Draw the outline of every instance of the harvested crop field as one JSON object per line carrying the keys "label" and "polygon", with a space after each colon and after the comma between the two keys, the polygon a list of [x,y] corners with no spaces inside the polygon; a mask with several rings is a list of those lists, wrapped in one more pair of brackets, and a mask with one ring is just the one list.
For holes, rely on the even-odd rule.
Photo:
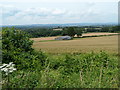
{"label": "harvested crop field", "polygon": [[34,48],[37,50],[38,50],[42,49],[41,50],[46,52],[49,53],[57,54],[58,53],[83,53],[93,51],[102,51],[100,50],[106,51],[112,53],[117,53],[118,51],[118,35],[114,35],[112,36],[93,37],[87,38],[82,38],[71,40],[65,41],[67,40],[63,41],[50,41],[42,42],[34,40],[37,42],[34,42],[33,47]]}
{"label": "harvested crop field", "polygon": [[83,36],[90,36],[103,35],[115,35],[119,33],[85,33],[87,34],[83,34]]}
{"label": "harvested crop field", "polygon": [[38,41],[49,40],[53,40],[57,37],[42,37],[40,38],[31,38],[31,40]]}
{"label": "harvested crop field", "polygon": [[[85,36],[93,36],[106,35],[115,35],[119,33],[86,33],[81,35],[84,37]],[[59,36],[55,36],[53,37],[47,37],[35,38],[31,38],[31,40],[38,41],[50,40],[54,40],[56,37],[60,37]],[[76,37],[76,36],[75,35],[75,37]]]}

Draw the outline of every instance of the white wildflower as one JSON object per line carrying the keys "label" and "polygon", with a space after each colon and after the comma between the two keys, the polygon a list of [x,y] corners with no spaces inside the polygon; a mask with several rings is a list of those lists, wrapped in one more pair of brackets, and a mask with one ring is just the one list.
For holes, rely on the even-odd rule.
{"label": "white wildflower", "polygon": [[5,67],[4,72],[8,72],[8,69],[6,68]]}
{"label": "white wildflower", "polygon": [[3,64],[3,66],[6,66],[8,64]]}
{"label": "white wildflower", "polygon": [[5,68],[1,69],[1,71],[6,71],[7,69],[8,68]]}
{"label": "white wildflower", "polygon": [[7,69],[11,70],[15,68],[14,67],[10,67]]}
{"label": "white wildflower", "polygon": [[11,66],[13,62],[11,62],[5,67],[10,67]]}
{"label": "white wildflower", "polygon": [[13,68],[14,71],[18,69],[14,68]]}
{"label": "white wildflower", "polygon": [[8,63],[11,65],[14,63],[12,62]]}
{"label": "white wildflower", "polygon": [[6,74],[7,75],[12,72],[16,70],[17,69],[13,67],[16,65],[12,63],[14,62],[10,62],[9,64],[2,64],[4,65],[0,66],[0,70],[5,72]]}
{"label": "white wildflower", "polygon": [[5,67],[8,68],[12,65],[9,64]]}
{"label": "white wildflower", "polygon": [[4,65],[0,66],[0,69],[6,66],[8,64],[2,64]]}
{"label": "white wildflower", "polygon": [[5,74],[8,75],[8,73]]}
{"label": "white wildflower", "polygon": [[14,64],[10,65],[13,67],[16,65]]}
{"label": "white wildflower", "polygon": [[14,71],[13,70],[9,70],[10,73]]}

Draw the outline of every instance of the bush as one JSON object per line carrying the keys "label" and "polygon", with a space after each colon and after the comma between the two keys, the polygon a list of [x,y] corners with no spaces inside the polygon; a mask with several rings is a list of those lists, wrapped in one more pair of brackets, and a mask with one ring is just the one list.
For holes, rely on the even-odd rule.
{"label": "bush", "polygon": [[42,69],[45,64],[46,56],[41,52],[37,53],[39,52],[34,51],[34,49],[32,49],[33,40],[32,42],[29,38],[29,35],[24,32],[20,30],[16,30],[15,28],[3,28],[2,34],[3,38],[2,40],[2,44],[3,50],[2,48],[3,56],[3,61],[1,62],[5,63],[14,62],[16,65],[18,70],[19,69],[37,69],[37,67],[40,69]]}

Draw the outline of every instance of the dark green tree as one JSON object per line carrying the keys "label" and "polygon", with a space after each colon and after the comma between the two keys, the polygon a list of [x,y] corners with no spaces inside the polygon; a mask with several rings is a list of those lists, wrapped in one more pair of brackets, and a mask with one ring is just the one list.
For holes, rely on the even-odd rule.
{"label": "dark green tree", "polygon": [[52,31],[50,34],[50,36],[55,36],[62,35],[62,31]]}
{"label": "dark green tree", "polygon": [[68,35],[72,37],[74,37],[75,33],[76,35],[74,28],[75,27],[68,27],[64,29],[63,34],[64,35]]}
{"label": "dark green tree", "polygon": [[78,37],[82,36],[83,29],[81,28],[77,28],[76,27],[75,32],[77,34],[77,38]]}
{"label": "dark green tree", "polygon": [[120,26],[114,26],[111,28],[111,32],[115,32],[119,33],[120,31]]}
{"label": "dark green tree", "polygon": [[101,32],[109,32],[110,31],[110,27],[103,27],[101,30]]}

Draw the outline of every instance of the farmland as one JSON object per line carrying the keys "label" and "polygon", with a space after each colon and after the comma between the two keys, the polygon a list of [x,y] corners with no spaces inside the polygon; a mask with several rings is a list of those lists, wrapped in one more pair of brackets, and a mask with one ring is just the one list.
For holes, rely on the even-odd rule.
{"label": "farmland", "polygon": [[[118,36],[116,35],[112,35],[114,36],[107,36],[97,37],[81,38],[76,38],[72,40],[68,41],[49,41],[52,40],[56,37],[40,38],[35,38],[31,39],[34,40],[33,47],[34,48],[37,50],[41,50],[40,49],[48,53],[55,53],[53,54],[60,53],[83,53],[93,51],[102,51],[100,50],[106,51],[112,53],[117,53],[118,51],[117,52],[118,48]],[[90,34],[88,35],[92,35],[94,34]],[[45,41],[42,41],[43,40]]]}
{"label": "farmland", "polygon": [[8,90],[18,88],[33,89],[49,90],[49,88],[55,90],[70,88],[81,89],[87,88],[92,90],[92,88],[98,89],[102,89],[107,88],[111,90],[117,90],[120,86],[120,81],[119,60],[120,53],[118,53],[118,45],[119,47],[118,40],[118,36],[120,32],[120,26],[117,21],[118,15],[116,9],[119,8],[118,3],[113,0],[109,4],[109,2],[100,1],[100,2],[93,0],[92,2],[83,0],[33,0],[1,0],[1,8],[0,12],[2,16],[2,21],[0,24],[0,56],[1,60],[0,67],[0,89],[2,86],[2,90]]}
{"label": "farmland", "polygon": [[[118,40],[118,35],[114,35],[108,34],[111,36],[107,36],[99,34],[101,36],[93,37],[90,36],[86,37],[75,38],[72,40],[68,40],[58,41],[52,40],[56,37],[35,38],[31,38],[31,40],[29,39],[28,35],[24,32],[17,30],[13,28],[7,29],[9,28],[4,28],[2,33],[3,35],[2,41],[3,45],[3,63],[6,63],[13,62],[17,70],[8,74],[5,74],[9,72],[2,72],[2,87],[5,88],[118,88],[118,64],[117,54]],[[90,35],[97,36],[95,35],[99,33],[94,34],[92,33],[88,35]],[[0,70],[5,70],[3,66],[2,65],[3,69]],[[38,51],[41,49],[43,51]],[[30,41],[34,40],[34,42]]]}
{"label": "farmland", "polygon": [[[93,36],[106,35],[115,35],[119,33],[86,33],[82,35],[83,37],[86,36],[84,37],[89,36]],[[38,41],[50,40],[54,40],[56,37],[60,37],[58,36],[53,36],[51,37],[47,37],[35,38],[31,38],[31,40]],[[76,38],[76,35],[75,36]]]}

